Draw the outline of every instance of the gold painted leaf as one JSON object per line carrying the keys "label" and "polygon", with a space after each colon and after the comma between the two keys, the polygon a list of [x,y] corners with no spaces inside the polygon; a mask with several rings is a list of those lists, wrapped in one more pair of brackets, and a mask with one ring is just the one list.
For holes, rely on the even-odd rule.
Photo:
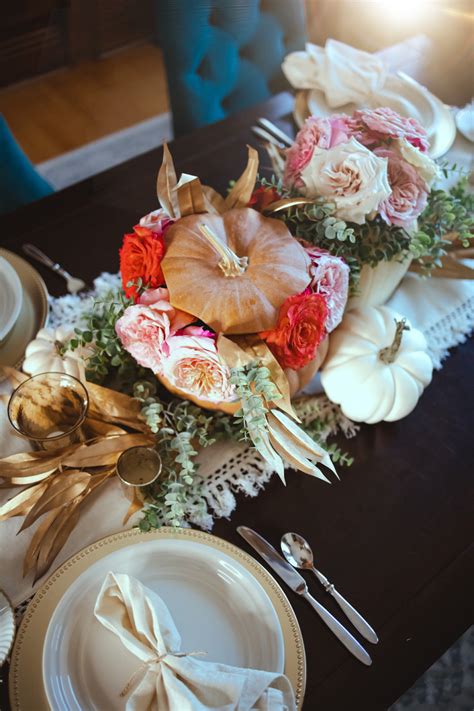
{"label": "gold painted leaf", "polygon": [[58,516],[54,519],[41,540],[38,549],[38,553],[36,561],[35,582],[45,574],[56,557],[61,550],[78,521],[80,516],[79,505],[83,498],[80,496],[71,501],[69,505],[59,510]]}
{"label": "gold painted leaf", "polygon": [[89,407],[89,416],[95,419],[114,424],[123,424],[126,426],[143,431],[148,429],[146,424],[140,417],[141,405],[139,401],[124,394],[92,383],[87,383],[87,388],[90,400]]}
{"label": "gold painted leaf", "polygon": [[163,146],[163,157],[162,164],[158,173],[157,180],[157,196],[161,206],[172,219],[180,216],[177,205],[176,196],[174,192],[177,185],[177,179],[173,159],[166,143]]}
{"label": "gold painted leaf", "polygon": [[59,466],[64,457],[71,453],[80,446],[80,442],[58,450],[26,452],[13,455],[0,460],[0,477],[5,478],[10,478],[14,477],[20,479],[53,471]]}
{"label": "gold painted leaf", "polygon": [[245,170],[236,182],[226,198],[225,203],[226,211],[236,207],[247,207],[254,190],[259,162],[258,152],[250,146],[247,146],[248,150],[248,161]]}
{"label": "gold painted leaf", "polygon": [[96,438],[106,437],[116,435],[126,434],[126,430],[113,424],[89,417],[88,416],[82,426],[82,430],[86,441]]}
{"label": "gold painted leaf", "polygon": [[58,516],[60,512],[60,509],[55,509],[45,516],[37,528],[31,540],[23,561],[23,577],[25,577],[29,572],[35,568],[42,539],[47,531]]}
{"label": "gold painted leaf", "polygon": [[138,487],[132,487],[133,490],[131,502],[127,511],[125,514],[123,521],[123,525],[125,525],[133,514],[142,509],[144,504],[143,500],[137,492],[136,489]]}
{"label": "gold painted leaf", "polygon": [[87,472],[76,470],[69,470],[55,476],[40,498],[29,512],[24,521],[20,529],[22,531],[27,528],[41,516],[46,513],[56,508],[65,506],[81,494],[86,490],[90,482],[91,475]]}
{"label": "gold painted leaf", "polygon": [[46,482],[41,482],[33,486],[29,487],[18,493],[3,504],[0,508],[0,521],[20,515],[26,515],[38,500],[41,496],[47,486]]}
{"label": "gold painted leaf", "polygon": [[84,444],[72,454],[67,457],[63,460],[63,465],[73,467],[86,467],[101,466],[111,464],[115,461],[113,454],[117,456],[128,447],[154,444],[154,437],[150,434],[135,433],[105,438],[91,445]]}
{"label": "gold painted leaf", "polygon": [[215,190],[210,186],[203,185],[202,189],[207,210],[209,212],[212,214],[222,214],[226,208],[225,203],[225,199]]}

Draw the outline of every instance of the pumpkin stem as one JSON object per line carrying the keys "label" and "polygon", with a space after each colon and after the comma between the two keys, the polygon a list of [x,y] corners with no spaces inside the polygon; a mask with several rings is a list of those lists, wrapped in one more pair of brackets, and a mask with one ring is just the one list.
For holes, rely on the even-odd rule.
{"label": "pumpkin stem", "polygon": [[218,237],[210,228],[205,225],[201,224],[199,228],[202,234],[219,254],[222,258],[218,264],[226,277],[235,277],[244,273],[248,265],[248,257],[239,257],[225,244]]}
{"label": "pumpkin stem", "polygon": [[391,364],[395,359],[400,347],[403,333],[406,330],[410,330],[410,326],[406,322],[406,318],[402,318],[401,320],[394,319],[396,327],[394,338],[391,345],[380,350],[379,353],[379,357],[382,362],[386,364]]}

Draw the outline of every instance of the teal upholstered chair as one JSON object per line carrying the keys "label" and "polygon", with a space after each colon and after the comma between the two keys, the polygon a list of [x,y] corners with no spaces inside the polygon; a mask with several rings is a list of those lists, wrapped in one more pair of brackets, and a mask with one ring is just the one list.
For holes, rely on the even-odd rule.
{"label": "teal upholstered chair", "polygon": [[4,117],[0,113],[0,214],[7,213],[23,205],[48,195],[54,191],[51,185],[37,173],[33,165],[24,153],[12,134]]}
{"label": "teal upholstered chair", "polygon": [[238,110],[259,102],[288,86],[281,72],[281,62],[287,53],[304,47],[305,38],[304,0],[155,0],[157,39],[163,50],[167,72],[175,134],[177,136],[204,124],[215,122]]}

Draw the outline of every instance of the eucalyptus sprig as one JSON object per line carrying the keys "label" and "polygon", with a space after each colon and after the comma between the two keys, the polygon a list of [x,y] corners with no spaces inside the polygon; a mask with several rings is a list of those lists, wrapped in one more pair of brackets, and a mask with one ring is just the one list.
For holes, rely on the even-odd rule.
{"label": "eucalyptus sprig", "polygon": [[[426,274],[437,265],[451,243],[444,237],[449,233],[455,233],[463,248],[471,245],[474,224],[473,220],[474,196],[467,190],[468,178],[464,174],[460,181],[451,190],[431,189],[425,210],[419,218],[416,229],[409,232],[400,226],[386,224],[379,216],[365,224],[347,223],[335,216],[335,205],[325,199],[316,198],[312,204],[295,206],[279,212],[274,216],[284,222],[294,236],[344,259],[350,268],[351,293],[356,293],[361,267],[366,264],[372,267],[383,261],[404,260],[409,254],[421,263]],[[295,197],[298,193],[294,190],[285,190],[278,179],[267,180],[260,177],[260,186],[277,188],[283,197]],[[442,170],[446,175],[448,170],[457,172],[457,166],[443,165]]]}
{"label": "eucalyptus sprig", "polygon": [[108,376],[116,375],[122,384],[130,384],[145,373],[145,369],[141,368],[127,351],[123,348],[115,328],[117,322],[127,307],[134,303],[132,299],[127,299],[122,291],[116,291],[101,299],[94,302],[91,311],[85,318],[85,327],[74,329],[75,335],[67,346],[72,350],[81,347],[87,347],[92,350],[92,355],[87,359],[86,366],[87,379],[93,382],[102,383]]}
{"label": "eucalyptus sprig", "polygon": [[232,368],[230,382],[236,387],[236,393],[242,406],[235,414],[235,418],[241,422],[244,439],[250,439],[258,450],[259,449],[267,432],[267,426],[266,415],[269,408],[268,403],[280,399],[281,395],[270,378],[270,371],[260,363],[241,366]]}

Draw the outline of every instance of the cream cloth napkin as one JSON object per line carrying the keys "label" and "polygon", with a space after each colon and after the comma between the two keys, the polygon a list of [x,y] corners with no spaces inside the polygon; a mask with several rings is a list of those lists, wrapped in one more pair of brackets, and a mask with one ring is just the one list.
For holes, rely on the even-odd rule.
{"label": "cream cloth napkin", "polygon": [[293,52],[286,56],[282,65],[282,69],[290,84],[296,89],[315,89],[323,91],[327,102],[330,108],[336,108],[349,103],[364,103],[369,96],[381,90],[384,85],[388,73],[388,69],[379,57],[352,47],[336,40],[328,39],[324,48],[310,43],[306,43],[306,51]]}
{"label": "cream cloth napkin", "polygon": [[124,688],[127,696],[126,711],[245,711],[253,709],[261,711],[290,711],[296,709],[292,686],[283,674],[234,667],[207,661],[198,656],[200,650],[181,650],[181,638],[167,607],[160,597],[131,576],[109,572],[105,580],[96,603],[94,613],[100,623],[118,637],[121,642],[137,659],[137,669]]}

